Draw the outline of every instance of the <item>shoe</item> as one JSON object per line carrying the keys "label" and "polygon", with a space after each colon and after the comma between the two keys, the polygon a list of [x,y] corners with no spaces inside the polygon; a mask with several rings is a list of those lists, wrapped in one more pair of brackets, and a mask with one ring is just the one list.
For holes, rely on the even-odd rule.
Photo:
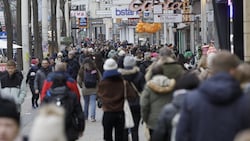
{"label": "shoe", "polygon": [[92,118],[91,119],[90,121],[92,122],[96,122],[96,119]]}
{"label": "shoe", "polygon": [[34,105],[32,105],[32,108],[34,109],[38,108]]}

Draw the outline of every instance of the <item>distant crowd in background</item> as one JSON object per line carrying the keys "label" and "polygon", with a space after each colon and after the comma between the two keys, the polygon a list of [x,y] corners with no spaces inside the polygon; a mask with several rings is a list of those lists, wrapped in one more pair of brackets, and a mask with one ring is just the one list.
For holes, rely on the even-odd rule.
{"label": "distant crowd in background", "polygon": [[[183,53],[179,52],[177,47],[171,44],[159,47],[152,45],[136,46],[123,42],[94,42],[86,39],[79,47],[68,47],[41,60],[33,57],[29,71],[25,80],[20,71],[16,70],[15,62],[11,59],[7,63],[7,71],[1,76],[1,98],[13,99],[17,105],[16,114],[12,113],[4,115],[0,107],[0,128],[2,116],[15,120],[19,128],[21,107],[27,92],[25,84],[28,84],[32,94],[31,103],[32,108],[40,110],[35,120],[28,139],[32,141],[52,141],[57,140],[64,141],[74,141],[81,137],[85,128],[85,121],[96,122],[96,107],[101,108],[103,112],[102,124],[103,128],[103,141],[139,141],[139,126],[143,124],[147,141],[246,141],[250,140],[250,132],[246,129],[250,128],[250,64],[241,61],[237,56],[227,51],[218,50],[212,43],[198,53],[188,49]],[[12,134],[13,137],[5,141],[13,141],[17,134]],[[82,97],[85,105],[81,107],[81,97]],[[127,109],[129,112],[132,117],[128,117]],[[0,130],[0,140],[3,135]],[[127,124],[132,119],[132,124]],[[128,103],[129,109],[125,107]]]}

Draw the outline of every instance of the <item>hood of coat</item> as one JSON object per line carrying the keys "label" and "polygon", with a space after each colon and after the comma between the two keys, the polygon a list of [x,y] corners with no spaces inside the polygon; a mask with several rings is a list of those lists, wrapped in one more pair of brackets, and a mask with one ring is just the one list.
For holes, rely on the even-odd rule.
{"label": "hood of coat", "polygon": [[166,94],[170,92],[174,89],[175,83],[176,83],[174,79],[168,79],[166,76],[162,75],[155,75],[151,80],[147,82],[147,86],[153,91],[160,94]]}
{"label": "hood of coat", "polygon": [[237,99],[242,95],[242,93],[239,82],[234,79],[230,74],[223,72],[221,73],[219,73],[214,76],[203,82],[199,88],[199,90],[205,97],[209,102],[220,105],[221,104],[229,104],[236,100]]}
{"label": "hood of coat", "polygon": [[129,75],[134,74],[140,71],[140,69],[139,68],[135,66],[136,67],[134,67],[130,69],[118,69],[118,72],[122,74],[120,75]]}
{"label": "hood of coat", "polygon": [[173,93],[173,98],[172,103],[176,108],[180,109],[183,104],[185,98],[187,93],[188,93],[188,90],[184,89],[178,89],[180,90],[175,90]]}

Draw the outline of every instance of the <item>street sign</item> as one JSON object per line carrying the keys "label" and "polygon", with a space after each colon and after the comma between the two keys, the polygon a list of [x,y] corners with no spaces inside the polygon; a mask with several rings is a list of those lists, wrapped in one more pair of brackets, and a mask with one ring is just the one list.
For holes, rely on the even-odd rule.
{"label": "street sign", "polygon": [[143,11],[143,20],[142,18],[143,22],[147,22],[151,23],[154,22],[154,15],[152,11]]}
{"label": "street sign", "polygon": [[182,22],[182,14],[155,14],[154,17],[154,22],[157,23],[165,23],[163,22],[170,23],[178,23]]}

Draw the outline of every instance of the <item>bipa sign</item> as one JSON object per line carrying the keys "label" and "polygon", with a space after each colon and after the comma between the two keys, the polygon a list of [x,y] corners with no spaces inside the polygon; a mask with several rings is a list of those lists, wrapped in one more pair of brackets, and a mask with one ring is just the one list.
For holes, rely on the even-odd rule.
{"label": "bipa sign", "polygon": [[116,7],[112,7],[112,18],[139,18],[139,16],[138,12],[136,12],[129,10],[129,7],[127,6],[120,6]]}

